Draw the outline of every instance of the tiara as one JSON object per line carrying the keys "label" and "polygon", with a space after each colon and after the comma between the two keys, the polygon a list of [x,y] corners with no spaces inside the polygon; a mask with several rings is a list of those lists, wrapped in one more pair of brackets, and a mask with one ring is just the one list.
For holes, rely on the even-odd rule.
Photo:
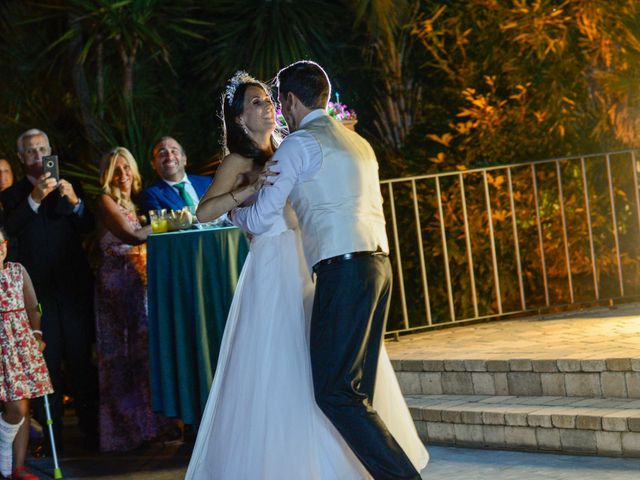
{"label": "tiara", "polygon": [[225,95],[228,105],[231,105],[233,102],[235,93],[239,85],[246,83],[254,82],[258,83],[258,81],[247,73],[246,71],[238,70],[229,81],[225,91]]}

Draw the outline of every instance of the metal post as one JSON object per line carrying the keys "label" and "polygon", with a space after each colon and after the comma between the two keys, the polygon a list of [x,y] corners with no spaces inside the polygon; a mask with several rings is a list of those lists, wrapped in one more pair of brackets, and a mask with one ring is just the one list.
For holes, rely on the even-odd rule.
{"label": "metal post", "polygon": [[637,166],[637,162],[635,154],[635,150],[631,152],[632,165],[633,179],[634,193],[636,204],[636,211],[638,218],[638,230],[640,234],[640,194],[638,180]]}
{"label": "metal post", "polygon": [[570,303],[574,303],[574,294],[572,278],[572,274],[569,250],[569,244],[568,240],[566,219],[564,205],[564,201],[561,170],[559,161],[556,161],[556,168],[559,196],[559,201],[562,225],[563,233],[563,238],[566,262],[568,281],[570,296]]}
{"label": "metal post", "polygon": [[507,170],[510,204],[514,242],[514,247],[516,258],[516,263],[519,287],[521,308],[524,310],[526,309],[526,303],[523,280],[522,273],[521,260],[519,244],[519,238],[517,226],[516,210],[514,200],[511,169],[509,167]]}
{"label": "metal post", "polygon": [[533,186],[535,210],[536,214],[536,219],[538,231],[540,253],[545,297],[545,303],[547,307],[550,305],[547,274],[545,255],[544,250],[544,246],[542,225],[540,217],[536,171],[535,164],[531,164],[531,169]]}
{"label": "metal post", "polygon": [[417,195],[416,183],[415,178],[411,180],[413,196],[414,212],[416,223],[418,246],[418,252],[419,254],[421,275],[427,320],[428,325],[432,325],[432,320],[430,308],[430,302],[426,270],[426,266],[424,254],[422,234],[421,225]]}
{"label": "metal post", "polygon": [[596,260],[593,235],[592,226],[590,201],[589,196],[586,172],[586,166],[584,157],[581,157],[581,166],[585,206],[585,211],[587,223],[589,239],[590,252],[595,296],[596,300],[599,300],[599,291]]}
{"label": "metal post", "polygon": [[493,265],[494,279],[494,283],[496,291],[496,297],[499,315],[503,313],[498,268],[494,234],[489,187],[487,177],[487,172],[483,170],[483,175],[485,194],[486,206],[488,218],[491,252]]}
{"label": "metal post", "polygon": [[615,207],[615,201],[609,153],[606,153],[606,162],[608,181],[610,201],[611,203],[612,223],[615,245],[618,270],[618,276],[620,292],[620,296],[624,296],[624,290],[622,266],[621,260],[619,240]]}
{"label": "metal post", "polygon": [[474,310],[474,317],[478,317],[479,315],[475,279],[473,261],[472,245],[471,244],[469,227],[464,182],[464,178],[462,173],[459,173],[459,176],[463,214],[465,233],[468,267],[470,279],[472,299]]}
{"label": "metal post", "polygon": [[409,324],[407,308],[403,273],[402,266],[399,238],[397,228],[397,223],[393,191],[393,184],[389,182],[390,209],[391,209],[393,232],[394,236],[397,268],[399,279],[399,286],[403,316],[405,328],[409,329]]}
{"label": "metal post", "polygon": [[443,210],[439,177],[436,177],[436,187],[438,208],[440,220],[441,234],[443,249],[444,262],[449,306],[451,321],[455,322],[455,312],[453,299],[449,264],[447,243],[446,238],[446,233]]}

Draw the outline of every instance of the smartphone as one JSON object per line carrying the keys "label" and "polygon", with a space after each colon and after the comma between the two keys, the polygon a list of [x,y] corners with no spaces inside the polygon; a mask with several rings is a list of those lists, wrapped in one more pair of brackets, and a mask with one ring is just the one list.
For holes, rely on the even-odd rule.
{"label": "smartphone", "polygon": [[56,178],[54,179],[59,180],[59,170],[58,155],[52,155],[43,157],[43,174],[48,172],[51,174],[51,178]]}

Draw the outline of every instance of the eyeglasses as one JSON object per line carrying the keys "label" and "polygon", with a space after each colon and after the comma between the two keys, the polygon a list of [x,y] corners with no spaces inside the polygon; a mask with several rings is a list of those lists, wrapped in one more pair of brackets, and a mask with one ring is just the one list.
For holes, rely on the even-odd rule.
{"label": "eyeglasses", "polygon": [[33,148],[35,147],[28,148],[24,150],[24,153],[28,155],[36,155],[34,154],[39,153],[42,155],[46,155],[50,153],[50,147],[41,146]]}

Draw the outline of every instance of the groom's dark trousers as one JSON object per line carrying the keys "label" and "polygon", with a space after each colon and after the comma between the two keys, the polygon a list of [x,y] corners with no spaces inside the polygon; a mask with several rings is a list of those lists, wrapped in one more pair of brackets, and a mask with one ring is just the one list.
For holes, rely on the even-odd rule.
{"label": "groom's dark trousers", "polygon": [[321,409],[338,430],[370,474],[377,480],[420,479],[420,476],[372,406],[378,359],[388,312],[392,278],[390,262],[387,256],[371,253],[354,256],[348,259],[336,258],[333,263],[320,262],[313,267],[316,274],[316,289],[311,323],[310,348],[316,401]]}

